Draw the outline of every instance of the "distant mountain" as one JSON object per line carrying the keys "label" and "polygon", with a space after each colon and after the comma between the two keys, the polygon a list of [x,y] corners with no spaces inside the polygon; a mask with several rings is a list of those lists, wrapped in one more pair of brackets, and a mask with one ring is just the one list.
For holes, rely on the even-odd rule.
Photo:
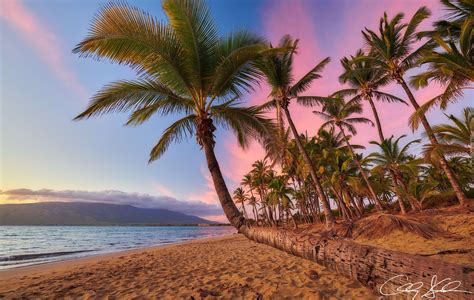
{"label": "distant mountain", "polygon": [[194,216],[164,209],[154,209],[140,208],[129,205],[120,205],[100,203],[70,202],[42,202],[40,203],[16,204],[6,204],[0,205],[0,225],[127,225],[143,225],[147,224],[154,225],[214,224],[218,223]]}

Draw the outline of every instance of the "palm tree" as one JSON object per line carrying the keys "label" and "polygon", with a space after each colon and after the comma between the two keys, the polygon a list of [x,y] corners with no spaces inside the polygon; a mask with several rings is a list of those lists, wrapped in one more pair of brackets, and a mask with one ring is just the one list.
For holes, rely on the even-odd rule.
{"label": "palm tree", "polygon": [[433,181],[427,180],[420,180],[416,177],[413,177],[410,181],[408,185],[408,197],[412,197],[413,199],[412,201],[418,202],[420,205],[420,209],[423,209],[423,204],[428,198],[439,195],[440,193],[436,188],[438,183]]}
{"label": "palm tree", "polygon": [[79,120],[114,112],[132,112],[127,124],[132,125],[142,124],[155,114],[175,116],[179,114],[184,115],[166,129],[150,153],[150,162],[160,158],[171,144],[195,136],[198,143],[203,149],[219,200],[230,223],[245,234],[249,229],[244,218],[232,200],[220,169],[214,150],[216,125],[232,129],[236,135],[241,146],[245,147],[252,138],[261,139],[268,134],[272,124],[257,107],[241,107],[237,101],[242,92],[250,90],[260,77],[253,61],[261,56],[268,48],[266,42],[261,38],[247,31],[236,31],[225,37],[220,37],[213,21],[209,8],[201,1],[183,0],[179,1],[163,0],[163,8],[169,20],[169,25],[156,19],[144,11],[121,2],[106,4],[94,18],[88,36],[75,47],[74,52],[86,56],[104,59],[129,66],[140,74],[139,79],[118,81],[105,86],[92,99],[87,109],[74,119]]}
{"label": "palm tree", "polygon": [[370,104],[379,136],[381,142],[385,139],[380,120],[374,101],[374,99],[386,102],[398,102],[407,104],[405,101],[391,94],[380,91],[379,88],[389,83],[390,79],[382,70],[375,68],[371,60],[364,60],[362,59],[365,55],[360,48],[353,57],[345,57],[340,61],[345,71],[338,79],[343,83],[348,83],[350,88],[341,90],[333,94],[331,97],[336,97],[353,96],[352,101],[366,101]]}
{"label": "palm tree", "polygon": [[438,35],[444,38],[450,36],[458,40],[462,29],[461,28],[466,19],[474,15],[474,5],[472,0],[441,0],[441,2],[444,7],[444,9],[447,13],[443,16],[441,20],[436,21],[433,25],[434,29],[432,30],[420,32],[418,33],[418,37],[431,37],[435,35]]}
{"label": "palm tree", "polygon": [[249,199],[249,203],[252,205],[255,217],[255,219],[258,223],[259,219],[258,214],[256,197],[255,197],[253,192],[254,188],[252,174],[250,173],[246,174],[245,174],[241,182],[241,185],[248,188],[249,191],[251,196]]}
{"label": "palm tree", "polygon": [[289,36],[284,36],[279,43],[279,48],[290,48],[290,51],[266,56],[258,62],[259,68],[265,75],[266,79],[272,90],[270,95],[272,99],[262,107],[280,107],[285,115],[286,120],[291,130],[298,148],[308,168],[320,201],[323,207],[327,226],[331,227],[334,222],[334,218],[331,213],[329,203],[321,185],[320,179],[318,177],[313,164],[303,146],[298,132],[293,121],[288,107],[292,99],[295,99],[297,103],[308,106],[312,106],[316,102],[320,101],[320,97],[304,96],[299,95],[307,90],[313,81],[321,77],[320,72],[330,61],[329,57],[323,60],[314,67],[304,76],[295,82],[292,72],[293,62],[293,57],[297,48],[298,40],[294,40]]}
{"label": "palm tree", "polygon": [[238,187],[238,188],[234,190],[234,198],[236,203],[240,203],[245,217],[248,218],[248,214],[247,214],[245,206],[245,202],[247,201],[247,196],[245,193],[245,192],[242,187]]}
{"label": "palm tree", "polygon": [[403,203],[403,199],[407,198],[412,207],[413,210],[420,208],[419,204],[415,203],[412,198],[406,197],[408,189],[406,182],[403,175],[403,171],[413,174],[413,169],[417,167],[421,160],[414,160],[408,153],[409,148],[412,144],[421,142],[418,140],[413,140],[400,148],[399,141],[406,135],[403,135],[394,140],[393,136],[380,143],[373,141],[369,143],[379,146],[380,152],[371,153],[368,157],[368,159],[376,164],[376,166],[373,170],[374,172],[381,171],[389,174],[392,178],[392,189],[397,194],[397,198],[402,214],[407,214]]}
{"label": "palm tree", "polygon": [[294,189],[287,186],[286,181],[282,176],[276,176],[269,184],[271,191],[268,196],[271,202],[275,204],[280,203],[282,210],[286,213],[287,217],[291,219],[295,228],[298,227],[291,211],[293,205],[290,196],[294,193]]}
{"label": "palm tree", "polygon": [[267,195],[267,187],[269,180],[269,173],[270,169],[268,165],[266,160],[259,160],[254,162],[252,166],[253,168],[251,174],[253,180],[253,184],[257,189],[262,207],[263,214],[264,216],[270,224],[275,225],[272,212],[271,207],[267,205],[266,201]]}
{"label": "palm tree", "polygon": [[433,126],[433,132],[439,139],[443,143],[425,145],[424,151],[427,156],[430,157],[432,153],[442,153],[447,155],[458,154],[468,155],[469,154],[474,154],[474,133],[473,135],[474,127],[474,108],[469,107],[464,109],[463,112],[462,119],[451,115],[447,116],[452,123],[453,124],[441,124]]}
{"label": "palm tree", "polygon": [[418,127],[421,114],[426,112],[433,107],[438,106],[443,110],[447,108],[448,104],[457,101],[463,94],[463,89],[473,88],[474,76],[474,15],[465,20],[460,29],[460,36],[457,38],[451,34],[447,37],[443,39],[441,33],[433,34],[432,39],[441,50],[434,50],[426,51],[420,59],[418,63],[428,65],[428,70],[410,78],[410,83],[416,88],[426,87],[430,81],[435,81],[445,86],[444,92],[423,104],[410,118],[410,124],[415,129]]}
{"label": "palm tree", "polygon": [[[419,24],[430,15],[430,11],[425,7],[420,7],[407,24],[402,24],[401,21],[404,16],[402,13],[397,14],[392,20],[388,20],[387,13],[380,21],[379,34],[376,33],[366,28],[363,34],[365,41],[371,48],[372,56],[364,59],[373,61],[374,68],[381,70],[385,74],[389,75],[391,79],[401,85],[415,110],[419,111],[420,107],[404,78],[405,73],[410,69],[415,66],[423,52],[432,48],[432,41],[427,42],[412,52],[413,45],[417,42],[416,33]],[[449,167],[447,162],[444,156],[440,155],[439,162],[450,183],[454,190],[461,205],[467,204],[466,197],[461,188],[455,175]],[[438,144],[437,140],[425,115],[426,114],[420,113],[420,120],[432,144]]]}
{"label": "palm tree", "polygon": [[[354,161],[351,155],[348,155],[347,151],[343,151],[339,149],[332,152],[328,157],[328,161],[327,165],[328,171],[328,182],[331,186],[336,197],[339,201],[342,209],[343,217],[348,218],[357,218],[363,216],[363,207],[356,204],[353,197],[350,192],[349,187],[350,182],[357,178],[356,170],[359,168],[354,165]],[[355,210],[355,216],[352,210],[351,205]]]}
{"label": "palm tree", "polygon": [[378,198],[369,180],[365,170],[364,170],[351,145],[345,130],[346,128],[351,134],[356,134],[357,132],[354,124],[362,123],[373,124],[371,120],[363,117],[354,117],[353,114],[360,113],[362,112],[361,104],[356,101],[350,101],[346,102],[341,98],[333,98],[331,101],[327,101],[323,106],[322,111],[314,111],[312,112],[322,117],[326,122],[321,125],[321,129],[331,126],[337,127],[342,134],[348,148],[363,178],[369,189],[370,195],[375,202],[376,206],[380,211],[384,207]]}

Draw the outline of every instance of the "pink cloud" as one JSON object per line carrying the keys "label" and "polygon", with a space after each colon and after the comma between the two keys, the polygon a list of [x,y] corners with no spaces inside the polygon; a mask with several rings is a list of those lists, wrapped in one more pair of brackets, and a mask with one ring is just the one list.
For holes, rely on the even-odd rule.
{"label": "pink cloud", "polygon": [[229,223],[229,222],[225,215],[223,214],[219,215],[206,215],[200,216],[203,218],[212,221],[224,223]]}
{"label": "pink cloud", "polygon": [[61,50],[59,46],[59,42],[57,36],[32,12],[19,0],[11,0],[9,1],[2,1],[0,12],[0,17],[14,29],[20,33],[33,47],[59,80],[63,81],[66,85],[77,93],[82,98],[87,100],[89,94],[66,64]]}
{"label": "pink cloud", "polygon": [[208,170],[203,167],[201,170],[202,175],[205,179],[206,184],[200,192],[186,196],[186,198],[194,200],[198,200],[208,204],[218,204],[220,203],[217,196],[212,179],[212,178]]}
{"label": "pink cloud", "polygon": [[153,183],[152,186],[154,190],[158,192],[161,196],[165,196],[170,197],[177,198],[175,193],[165,186],[159,183]]}

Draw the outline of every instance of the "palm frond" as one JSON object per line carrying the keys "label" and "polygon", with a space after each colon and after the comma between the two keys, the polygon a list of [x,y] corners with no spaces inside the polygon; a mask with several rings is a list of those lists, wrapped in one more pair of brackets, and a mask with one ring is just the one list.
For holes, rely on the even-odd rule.
{"label": "palm frond", "polygon": [[247,31],[237,31],[232,33],[218,43],[218,64],[212,77],[212,84],[209,95],[224,95],[230,92],[235,95],[241,95],[241,90],[250,91],[253,84],[257,84],[262,74],[255,65],[254,61],[261,56],[269,53],[272,49],[268,49],[264,39]]}
{"label": "palm frond", "polygon": [[408,103],[404,100],[394,95],[388,93],[377,91],[372,91],[372,93],[378,100],[389,103],[402,103],[406,105],[408,105]]}
{"label": "palm frond", "polygon": [[332,101],[333,99],[329,97],[311,96],[299,96],[297,97],[296,98],[296,102],[301,105],[307,107],[314,107],[314,106],[323,104],[328,101]]}
{"label": "palm frond", "polygon": [[157,144],[153,148],[150,153],[149,162],[150,163],[160,158],[172,143],[180,142],[184,140],[193,136],[195,132],[196,120],[196,115],[189,115],[183,118],[182,118],[175,122],[166,129],[161,136]]}
{"label": "palm frond", "polygon": [[159,77],[166,84],[181,92],[186,91],[190,85],[188,72],[182,59],[183,53],[180,43],[171,27],[150,16],[147,12],[120,2],[112,1],[102,7],[93,20],[87,37],[73,49],[73,53],[79,53],[85,57],[105,58],[118,63],[130,66],[140,74],[146,74],[150,76]]}
{"label": "palm frond", "polygon": [[218,42],[218,33],[214,25],[214,21],[209,8],[204,1],[198,0],[163,0],[163,8],[167,15],[171,26],[179,41],[182,48],[186,68],[190,75],[189,80],[193,87],[194,93],[200,93],[197,91],[206,89],[206,84],[205,79],[210,77],[214,73],[215,65],[216,46]]}
{"label": "palm frond", "polygon": [[91,102],[86,110],[74,118],[74,120],[86,119],[95,116],[100,116],[106,114],[117,112],[122,112],[141,109],[148,106],[157,104],[162,114],[168,114],[176,112],[182,112],[186,113],[193,109],[193,102],[176,94],[165,85],[157,81],[145,80],[138,80],[126,81],[125,80],[111,83],[103,88],[96,94],[92,98]]}
{"label": "palm frond", "polygon": [[254,106],[248,107],[240,107],[235,101],[229,101],[219,105],[212,106],[211,111],[211,115],[216,124],[228,129],[232,129],[236,135],[239,144],[243,149],[247,148],[251,139],[256,140],[263,145],[273,142],[276,135],[276,127],[272,120],[265,117],[262,110],[258,107]]}
{"label": "palm frond", "polygon": [[327,57],[320,62],[297,82],[290,88],[290,92],[288,93],[292,96],[295,96],[305,91],[311,84],[315,79],[321,78],[320,72],[324,69],[324,68],[330,61],[330,57]]}

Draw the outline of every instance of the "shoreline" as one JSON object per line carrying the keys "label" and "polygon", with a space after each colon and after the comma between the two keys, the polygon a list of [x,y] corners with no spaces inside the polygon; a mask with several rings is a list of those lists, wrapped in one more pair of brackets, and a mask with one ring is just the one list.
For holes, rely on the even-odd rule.
{"label": "shoreline", "polygon": [[152,245],[129,249],[125,249],[103,253],[92,254],[80,257],[73,257],[47,262],[25,266],[21,266],[4,269],[0,269],[0,280],[14,276],[23,276],[22,272],[29,273],[42,270],[36,270],[46,268],[67,266],[91,262],[102,259],[112,259],[118,256],[133,254],[137,252],[150,251],[163,248],[170,247],[203,241],[211,241],[233,236],[238,233],[232,233],[230,234],[226,234],[213,237],[199,238],[158,245]]}
{"label": "shoreline", "polygon": [[118,298],[149,298],[172,299],[193,297],[197,299],[209,296],[213,298],[223,298],[256,299],[257,297],[272,298],[326,299],[331,298],[356,299],[376,299],[375,293],[353,280],[342,277],[324,267],[305,259],[293,256],[269,246],[251,241],[240,234],[232,234],[223,236],[188,241],[177,244],[172,244],[125,251],[33,266],[0,271],[0,297],[9,298],[74,298],[89,299],[113,297]]}

